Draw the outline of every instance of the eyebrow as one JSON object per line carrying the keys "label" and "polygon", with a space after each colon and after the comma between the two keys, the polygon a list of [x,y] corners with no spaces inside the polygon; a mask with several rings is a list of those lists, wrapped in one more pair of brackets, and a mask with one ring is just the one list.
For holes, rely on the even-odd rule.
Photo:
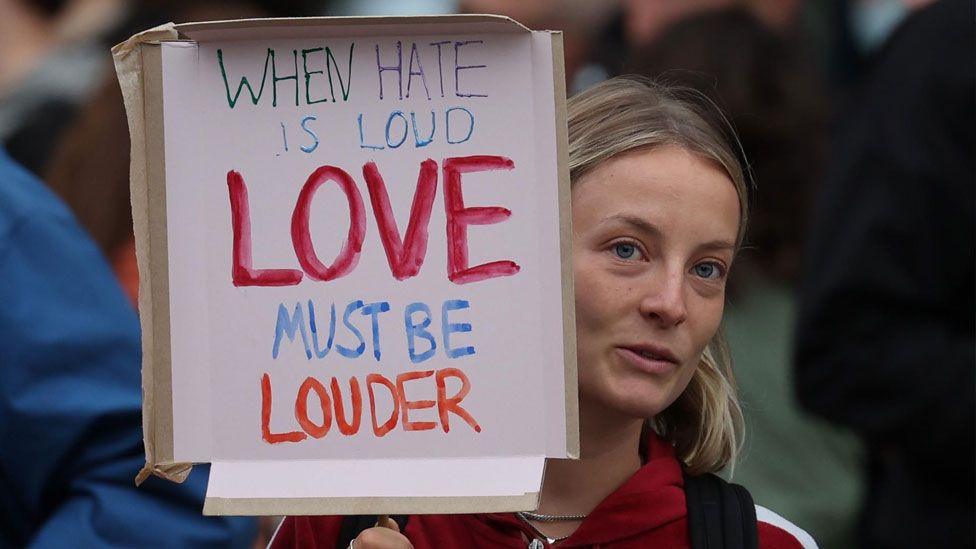
{"label": "eyebrow", "polygon": [[699,245],[698,248],[700,250],[713,250],[717,251],[722,250],[729,250],[735,252],[737,248],[736,248],[735,244],[729,241],[721,240],[715,240]]}
{"label": "eyebrow", "polygon": [[[654,224],[642,218],[636,216],[625,214],[617,214],[601,219],[600,225],[615,222],[620,222],[630,226],[639,231],[656,238],[660,238],[663,232]],[[734,242],[726,240],[713,240],[696,246],[698,250],[730,250],[734,252],[737,248]]]}
{"label": "eyebrow", "polygon": [[632,227],[643,233],[656,237],[660,237],[662,233],[658,227],[644,219],[636,216],[625,214],[616,214],[604,218],[600,222],[601,225],[617,222],[623,223]]}

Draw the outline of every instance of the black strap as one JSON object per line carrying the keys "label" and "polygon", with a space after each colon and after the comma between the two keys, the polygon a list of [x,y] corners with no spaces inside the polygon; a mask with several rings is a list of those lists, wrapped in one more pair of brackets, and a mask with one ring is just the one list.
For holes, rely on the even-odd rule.
{"label": "black strap", "polygon": [[689,476],[685,473],[684,477],[690,542],[692,549],[758,549],[758,539],[755,508],[751,495],[744,487],[729,483],[714,474]]}
{"label": "black strap", "polygon": [[[338,549],[346,549],[351,541],[357,537],[364,530],[374,527],[378,519],[378,515],[350,515],[344,517],[340,529],[339,535],[335,547]],[[402,533],[406,526],[409,517],[406,515],[390,515],[390,518],[394,520],[399,526]]]}
{"label": "black strap", "polygon": [[726,483],[733,491],[738,501],[741,514],[740,514],[742,538],[742,547],[750,549],[758,549],[759,545],[757,520],[755,503],[747,489],[740,485]]}

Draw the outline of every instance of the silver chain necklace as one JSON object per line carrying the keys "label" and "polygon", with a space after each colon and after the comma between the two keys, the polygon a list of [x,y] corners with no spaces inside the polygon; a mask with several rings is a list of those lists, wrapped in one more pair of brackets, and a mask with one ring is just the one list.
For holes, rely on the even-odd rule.
{"label": "silver chain necklace", "polygon": [[[536,534],[545,538],[550,545],[568,538],[573,534],[557,537],[549,537],[540,531],[529,521],[544,522],[579,521],[586,519],[586,514],[574,515],[549,515],[540,513],[528,512],[516,512],[515,515],[529,526]],[[529,544],[528,549],[540,549],[543,547],[541,541],[534,539]]]}
{"label": "silver chain necklace", "polygon": [[519,517],[526,521],[547,522],[578,521],[584,520],[587,516],[586,514],[564,515],[552,515],[525,511],[516,513]]}

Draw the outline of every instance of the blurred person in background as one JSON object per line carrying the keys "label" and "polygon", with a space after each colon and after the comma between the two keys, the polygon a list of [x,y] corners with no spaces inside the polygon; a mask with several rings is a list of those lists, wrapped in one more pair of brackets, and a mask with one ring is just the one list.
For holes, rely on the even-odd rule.
{"label": "blurred person in background", "polygon": [[912,12],[929,4],[934,0],[812,0],[805,6],[813,9],[807,9],[807,22],[815,24],[817,46],[822,50],[825,68],[832,90],[836,94],[838,102],[849,101],[865,71],[870,67],[892,32]]}
{"label": "blurred person in background", "polygon": [[789,33],[796,26],[802,4],[799,0],[619,0],[615,3],[615,12],[601,28],[588,57],[588,66],[599,67],[608,77],[636,72],[627,65],[628,61],[646,51],[672,26],[697,15],[732,8],[740,8],[753,14],[768,28],[778,33]]}
{"label": "blurred person in background", "polygon": [[109,48],[139,31],[173,20],[184,21],[248,17],[317,15],[322,13],[325,1],[293,0],[277,2],[273,0],[239,0],[196,2],[180,0],[0,0],[0,142],[14,159],[38,175],[45,174],[51,158],[62,138],[62,133],[75,123],[80,109],[114,79]]}
{"label": "blurred person in background", "polygon": [[776,31],[745,6],[703,11],[674,23],[645,48],[638,48],[626,65],[630,70],[701,91],[720,106],[736,129],[756,185],[748,232],[730,283],[729,304],[723,324],[732,352],[748,430],[743,458],[734,470],[734,480],[749,486],[758,503],[778,509],[812,534],[823,548],[847,548],[855,545],[855,520],[862,490],[861,449],[853,435],[802,412],[794,395],[790,357],[796,301],[794,295],[810,200],[822,172],[826,136],[827,106],[821,78],[810,56],[792,36]]}
{"label": "blurred person in background", "polygon": [[459,11],[463,13],[476,13],[505,15],[532,29],[550,29],[563,31],[564,60],[568,91],[571,94],[607,78],[608,74],[604,71],[588,65],[591,53],[598,45],[599,32],[614,13],[620,0],[595,2],[590,0],[460,0]]}
{"label": "blurred person in background", "polygon": [[[974,231],[976,221],[974,120],[976,116],[973,54],[975,13],[972,0],[940,0],[909,15],[919,2],[904,2],[899,9],[902,21],[873,23],[855,17],[852,32],[863,47],[873,45],[859,92],[847,110],[821,194],[804,267],[796,353],[798,393],[805,406],[833,422],[853,428],[867,444],[867,495],[861,518],[860,535],[865,548],[974,547],[976,454],[974,450],[976,363],[976,311]],[[858,3],[862,9],[892,4],[876,0]]]}
{"label": "blurred person in background", "polygon": [[132,480],[144,463],[141,423],[140,344],[138,321],[99,252],[62,203],[43,184],[16,163],[0,147],[0,278],[4,280],[0,293],[0,455],[0,547],[246,547],[254,537],[254,522],[250,519],[201,516],[201,506],[207,481],[207,467],[198,468],[182,485],[152,478],[137,489]]}
{"label": "blurred person in background", "polygon": [[702,13],[729,8],[740,8],[753,14],[765,27],[779,31],[785,31],[792,27],[796,19],[801,4],[800,0],[621,0],[624,30],[629,44],[635,49],[646,47],[658,40],[671,26],[688,18]]}
{"label": "blurred person in background", "polygon": [[104,77],[109,44],[107,34],[126,17],[126,0],[0,0],[0,146],[4,146],[10,155],[36,174],[42,172],[60,133],[71,122],[78,107],[85,102]]}

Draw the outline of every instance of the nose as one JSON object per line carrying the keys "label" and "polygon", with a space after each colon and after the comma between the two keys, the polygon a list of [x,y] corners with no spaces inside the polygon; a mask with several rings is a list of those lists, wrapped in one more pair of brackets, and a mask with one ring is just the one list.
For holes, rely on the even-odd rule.
{"label": "nose", "polygon": [[639,305],[642,316],[652,319],[665,328],[680,325],[687,317],[687,311],[685,295],[685,279],[684,272],[680,269],[663,269],[652,274],[646,286],[646,292]]}

